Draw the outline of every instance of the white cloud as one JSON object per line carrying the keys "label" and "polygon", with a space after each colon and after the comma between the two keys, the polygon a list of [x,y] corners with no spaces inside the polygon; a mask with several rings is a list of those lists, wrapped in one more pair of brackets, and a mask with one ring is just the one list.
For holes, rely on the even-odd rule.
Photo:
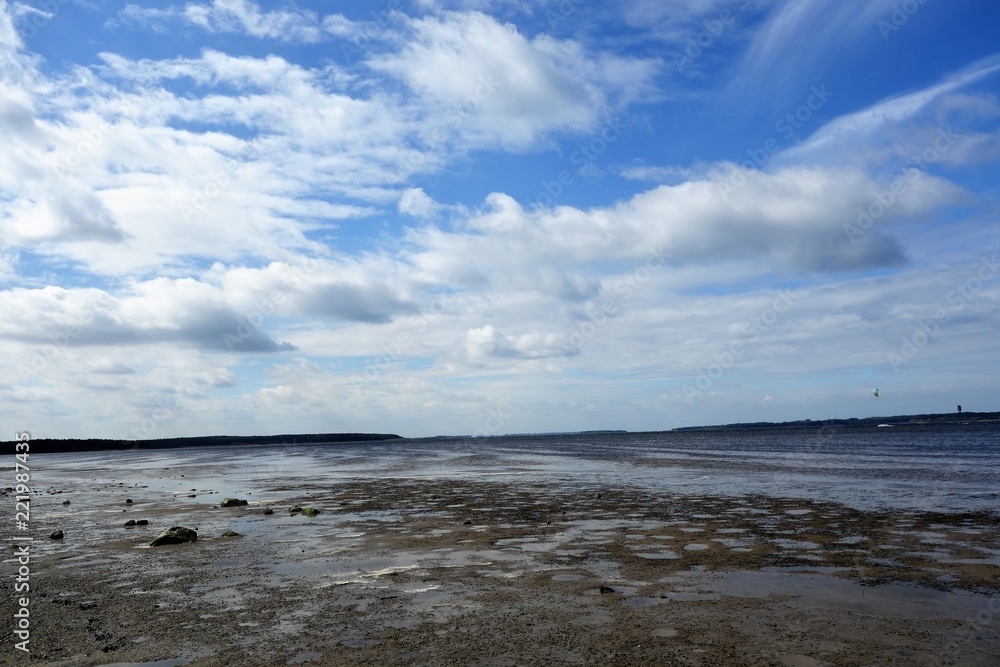
{"label": "white cloud", "polygon": [[481,365],[488,360],[497,359],[540,359],[550,357],[561,357],[579,354],[579,348],[574,345],[564,333],[558,332],[543,333],[539,332],[526,333],[518,335],[504,335],[492,325],[487,325],[467,331],[460,351],[466,361],[475,365]]}
{"label": "white cloud", "polygon": [[757,28],[733,78],[735,90],[747,93],[755,89],[763,77],[781,88],[797,90],[801,87],[803,73],[819,71],[830,54],[856,43],[864,36],[872,34],[880,16],[892,10],[894,0],[789,0],[776,6],[761,26]]}
{"label": "white cloud", "polygon": [[433,217],[440,209],[440,205],[425,193],[422,188],[410,188],[405,190],[399,200],[397,207],[401,213],[415,217],[427,219]]}
{"label": "white cloud", "polygon": [[[560,265],[615,259],[642,260],[658,250],[672,253],[671,263],[680,263],[754,258],[779,271],[836,271],[897,265],[903,258],[901,246],[889,236],[894,222],[926,218],[939,206],[961,201],[961,190],[949,182],[922,172],[911,175],[913,185],[880,218],[878,227],[854,240],[845,234],[844,225],[857,221],[859,208],[867,209],[876,195],[889,187],[889,183],[874,180],[858,169],[785,168],[772,173],[751,171],[724,164],[707,176],[677,185],[663,185],[613,206],[585,211],[569,207],[526,211],[512,198],[497,194],[487,199],[487,208],[468,220],[469,234],[443,234],[427,231],[421,241],[435,259],[418,256],[413,261],[443,267],[453,275],[492,275],[492,284],[508,284],[516,277],[539,286],[537,266]],[[476,267],[478,257],[491,257],[493,268]]]}
{"label": "white cloud", "polygon": [[589,132],[614,110],[652,91],[651,84],[659,66],[655,61],[624,58],[608,54],[589,55],[578,42],[558,40],[542,35],[530,40],[511,27],[481,13],[449,14],[409,21],[413,36],[399,53],[373,57],[368,64],[403,79],[439,122],[428,125],[425,140],[433,144],[457,140],[472,146],[500,145],[513,150],[531,149],[547,132]]}
{"label": "white cloud", "polygon": [[885,159],[887,154],[909,158],[937,145],[935,152],[954,164],[961,155],[980,154],[977,144],[989,139],[989,135],[969,136],[953,132],[948,117],[951,113],[973,107],[978,115],[995,116],[996,103],[982,107],[988,101],[981,99],[971,106],[967,97],[957,92],[1000,72],[1000,53],[982,59],[930,86],[882,100],[863,110],[843,115],[822,126],[805,141],[778,156],[778,161],[815,163],[819,161],[842,162],[849,160],[878,163]]}
{"label": "white cloud", "polygon": [[164,10],[128,4],[120,13],[121,20],[149,27],[157,31],[167,31],[166,23],[176,20],[180,20],[210,32],[241,33],[260,38],[291,42],[315,43],[324,39],[325,33],[316,14],[310,11],[261,11],[257,4],[246,0],[215,0],[210,4],[189,3],[181,7],[174,7]]}

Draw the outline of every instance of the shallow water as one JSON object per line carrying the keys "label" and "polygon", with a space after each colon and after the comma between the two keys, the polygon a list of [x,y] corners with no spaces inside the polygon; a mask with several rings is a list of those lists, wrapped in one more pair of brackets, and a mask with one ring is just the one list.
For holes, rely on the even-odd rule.
{"label": "shallow water", "polygon": [[[44,492],[58,492],[61,481],[88,482],[105,491],[116,488],[137,503],[173,496],[178,505],[204,506],[230,495],[278,505],[315,487],[334,489],[339,481],[384,478],[501,480],[514,475],[520,481],[596,489],[608,484],[693,495],[739,496],[753,494],[838,502],[862,509],[880,508],[937,511],[995,510],[1000,504],[1000,425],[900,426],[892,429],[864,428],[814,429],[640,433],[429,439],[325,445],[284,445],[35,455],[35,479]],[[70,508],[49,507],[54,516]]]}

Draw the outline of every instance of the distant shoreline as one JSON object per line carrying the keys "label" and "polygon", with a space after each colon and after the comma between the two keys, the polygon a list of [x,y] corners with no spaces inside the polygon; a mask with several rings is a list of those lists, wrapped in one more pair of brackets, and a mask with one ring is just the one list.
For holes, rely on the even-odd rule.
{"label": "distant shoreline", "polygon": [[[140,440],[104,439],[97,438],[87,439],[68,439],[48,438],[30,439],[30,453],[52,453],[98,451],[112,451],[166,449],[188,447],[206,447],[331,444],[399,440],[403,437],[395,434],[347,433],[327,433],[325,434],[295,434],[264,436],[201,436]],[[5,442],[4,448],[13,451],[15,442]]]}
{"label": "distant shoreline", "polygon": [[957,412],[947,413],[887,416],[878,416],[874,417],[818,420],[809,419],[783,422],[765,422],[737,423],[718,425],[679,427],[671,430],[676,431],[729,430],[743,430],[789,428],[846,427],[889,425],[927,425],[964,424],[1000,422],[1000,412]]}
{"label": "distant shoreline", "polygon": [[[434,436],[427,438],[408,438],[395,434],[363,433],[326,433],[322,434],[297,434],[258,436],[230,436],[226,435],[182,437],[145,440],[40,438],[30,440],[30,453],[46,453],[167,449],[188,447],[256,446],[333,444],[388,441],[409,439],[422,440],[468,438],[472,435]],[[827,428],[877,426],[881,424],[896,425],[947,425],[1000,423],[1000,412],[957,412],[951,413],[925,414],[818,420],[809,419],[783,422],[748,422],[712,425],[678,427],[659,432],[673,432]],[[569,432],[525,433],[497,435],[493,437],[559,436],[639,433],[644,431],[608,430]],[[13,452],[15,443],[9,441],[2,443],[2,448]]]}

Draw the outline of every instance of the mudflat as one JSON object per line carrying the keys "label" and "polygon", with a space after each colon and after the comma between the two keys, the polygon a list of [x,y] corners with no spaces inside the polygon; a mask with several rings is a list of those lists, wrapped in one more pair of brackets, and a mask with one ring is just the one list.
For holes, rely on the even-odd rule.
{"label": "mudflat", "polygon": [[[138,482],[94,488],[82,483],[47,489],[33,502],[30,657],[14,649],[10,636],[0,658],[3,664],[94,666],[140,662],[168,667],[180,665],[766,665],[789,666],[961,665],[991,667],[1000,663],[1000,517],[990,513],[945,514],[899,511],[864,511],[837,504],[758,497],[697,497],[597,485],[524,483],[513,474],[504,480],[371,479],[270,489],[267,503],[242,494],[249,504],[221,508],[222,496],[209,488],[165,495]],[[150,548],[154,538],[171,525],[196,529],[198,541]],[[315,517],[287,511],[292,506],[317,508]],[[48,541],[48,533],[63,529],[64,540]],[[125,521],[141,519],[150,524],[125,528]]]}

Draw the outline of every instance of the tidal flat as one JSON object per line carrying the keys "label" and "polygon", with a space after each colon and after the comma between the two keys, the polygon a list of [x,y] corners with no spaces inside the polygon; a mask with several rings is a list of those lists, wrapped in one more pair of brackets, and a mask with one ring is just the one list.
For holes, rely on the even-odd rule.
{"label": "tidal flat", "polygon": [[[41,665],[317,665],[769,665],[803,667],[822,665],[997,665],[1000,661],[1000,517],[988,511],[942,512],[900,508],[856,508],[835,502],[754,494],[702,495],[597,480],[505,474],[443,479],[394,471],[393,475],[241,482],[238,471],[199,477],[183,466],[128,471],[116,481],[79,468],[56,476],[54,462],[32,501],[31,655],[27,662],[9,646],[0,663]],[[196,529],[197,542],[157,547],[147,545],[171,525]],[[315,517],[288,513],[292,506],[317,508]],[[248,505],[220,507],[226,495],[247,500]],[[60,542],[46,539],[56,528],[65,532]],[[142,519],[149,525],[125,527],[125,521]]]}

